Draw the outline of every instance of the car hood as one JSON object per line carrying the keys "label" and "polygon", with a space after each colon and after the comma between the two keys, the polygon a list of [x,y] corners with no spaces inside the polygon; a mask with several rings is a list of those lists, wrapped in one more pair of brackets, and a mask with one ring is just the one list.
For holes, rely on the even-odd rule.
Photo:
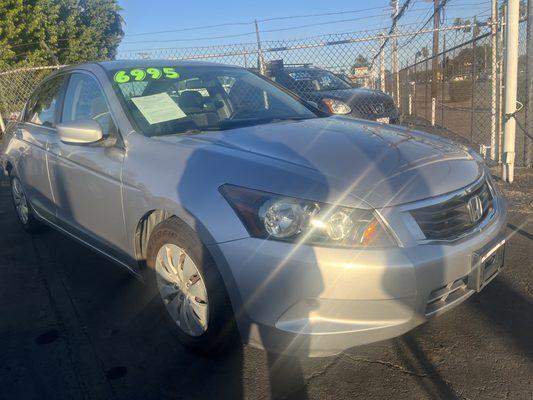
{"label": "car hood", "polygon": [[201,134],[190,138],[194,141],[208,142],[213,145],[227,147],[258,156],[279,160],[315,171],[328,186],[328,192],[343,196],[350,196],[364,201],[372,207],[384,207],[424,199],[451,192],[471,184],[483,173],[483,167],[466,148],[436,136],[403,128],[384,125],[372,122],[342,117],[329,117],[297,121],[290,121]]}
{"label": "car hood", "polygon": [[343,89],[337,90],[323,91],[309,92],[309,95],[318,98],[332,98],[342,100],[350,103],[358,100],[372,98],[370,99],[383,100],[390,100],[390,96],[380,91],[370,89],[360,88],[351,88],[349,89]]}

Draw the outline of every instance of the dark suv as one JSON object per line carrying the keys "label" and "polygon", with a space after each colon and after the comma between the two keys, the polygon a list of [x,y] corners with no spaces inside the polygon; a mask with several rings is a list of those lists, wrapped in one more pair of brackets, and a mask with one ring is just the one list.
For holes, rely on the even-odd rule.
{"label": "dark suv", "polygon": [[305,100],[316,103],[320,110],[334,114],[342,114],[350,116],[383,122],[399,123],[399,112],[391,96],[378,90],[363,88],[357,88],[351,85],[346,81],[329,71],[308,66],[285,66],[276,63],[269,66],[267,73],[272,80],[294,92]]}

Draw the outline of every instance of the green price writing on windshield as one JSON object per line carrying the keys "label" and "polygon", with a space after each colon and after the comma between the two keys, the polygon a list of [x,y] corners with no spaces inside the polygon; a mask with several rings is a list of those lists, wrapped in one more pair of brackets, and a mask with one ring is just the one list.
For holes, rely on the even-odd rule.
{"label": "green price writing on windshield", "polygon": [[142,81],[148,79],[160,79],[163,75],[167,78],[172,79],[176,79],[180,77],[180,74],[172,67],[163,67],[162,69],[153,67],[145,68],[137,68],[129,70],[121,70],[117,71],[114,75],[113,80],[118,83],[126,83],[132,80],[137,81]]}

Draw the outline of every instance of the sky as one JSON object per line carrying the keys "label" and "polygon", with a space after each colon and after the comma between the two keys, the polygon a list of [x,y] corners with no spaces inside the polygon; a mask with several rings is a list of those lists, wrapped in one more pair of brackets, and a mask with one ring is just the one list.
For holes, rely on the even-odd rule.
{"label": "sky", "polygon": [[[129,53],[146,49],[191,47],[233,43],[255,43],[255,36],[253,20],[258,18],[261,40],[273,40],[296,39],[328,33],[342,33],[381,28],[386,29],[390,26],[391,16],[389,0],[301,0],[269,1],[239,0],[227,1],[213,0],[189,1],[153,0],[149,2],[136,0],[119,0],[125,22],[125,36],[119,48],[119,53]],[[459,17],[468,17],[476,14],[480,15],[479,19],[484,20],[490,15],[490,0],[448,0],[446,16],[449,20]],[[399,24],[407,24],[414,31],[428,19],[432,12],[432,0],[412,0],[409,10]],[[335,15],[326,15],[310,17],[287,18],[269,21],[263,20],[271,18],[304,16],[323,13],[340,13]],[[228,24],[224,26],[205,28],[209,25]],[[144,33],[174,31],[155,34]],[[204,28],[187,30],[196,27]],[[405,0],[399,0],[402,5]],[[267,30],[279,30],[271,32]]]}

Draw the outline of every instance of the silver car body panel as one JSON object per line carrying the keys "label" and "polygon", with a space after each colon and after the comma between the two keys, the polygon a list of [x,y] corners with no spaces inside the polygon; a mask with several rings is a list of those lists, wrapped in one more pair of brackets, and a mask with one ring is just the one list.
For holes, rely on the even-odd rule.
{"label": "silver car body panel", "polygon": [[[486,177],[483,162],[472,152],[445,139],[400,127],[340,117],[281,122],[191,136],[146,137],[134,130],[102,67],[95,63],[63,69],[60,73],[83,71],[92,75],[100,82],[121,135],[119,143],[112,147],[65,145],[51,131],[41,135],[36,129],[18,132],[23,123],[11,124],[0,145],[0,161],[21,178],[31,203],[42,218],[139,275],[141,262],[138,238],[140,221],[154,211],[179,217],[195,230],[217,263],[239,320],[241,335],[248,343],[276,351],[303,352],[309,355],[331,354],[352,346],[400,335],[426,320],[424,310],[431,291],[468,274],[472,268],[471,256],[475,251],[500,238],[506,221],[506,206],[500,192],[495,192],[496,210],[489,223],[454,243],[422,243],[414,221],[408,217],[408,209],[451,195]],[[240,220],[218,189],[225,183],[291,196],[346,206],[376,209],[401,243],[396,249],[339,249],[292,244],[251,238]]]}

